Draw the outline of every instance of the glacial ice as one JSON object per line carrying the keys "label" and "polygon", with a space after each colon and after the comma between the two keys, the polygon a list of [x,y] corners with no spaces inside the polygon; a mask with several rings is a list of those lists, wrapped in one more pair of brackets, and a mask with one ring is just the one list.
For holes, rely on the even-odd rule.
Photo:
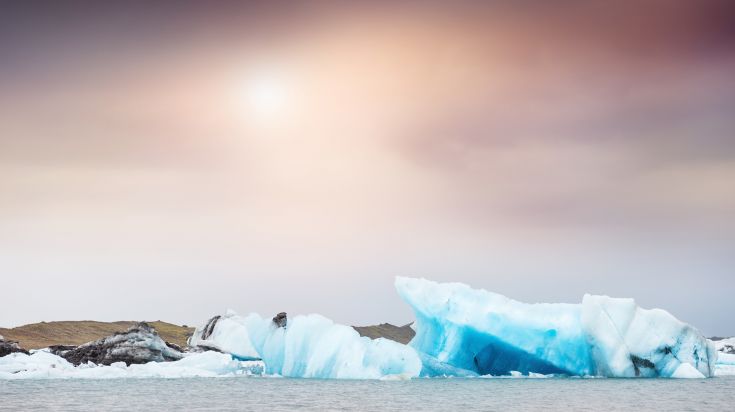
{"label": "glacial ice", "polygon": [[735,354],[723,353],[719,353],[717,361],[718,366],[719,365],[730,365],[735,366]]}
{"label": "glacial ice", "polygon": [[735,337],[728,338],[722,339],[713,342],[718,352],[717,362],[715,366],[716,376],[735,375]]}
{"label": "glacial ice", "polygon": [[721,353],[727,354],[731,354],[735,355],[735,337],[729,337],[731,338],[726,338],[718,340],[714,342],[716,349]]}
{"label": "glacial ice", "polygon": [[215,318],[209,321],[215,321],[213,328],[208,331],[209,336],[204,337],[204,329],[211,326],[209,323],[197,329],[188,342],[190,346],[201,346],[214,348],[227,353],[240,360],[256,360],[260,359],[259,353],[255,350],[250,342],[248,330],[242,318],[237,315],[234,311],[228,311],[226,315]]}
{"label": "glacial ice", "polygon": [[[630,377],[712,377],[717,356],[713,345],[693,328],[660,309],[645,310],[637,307],[632,299],[616,299],[603,296],[585,295],[582,304],[529,304],[518,302],[496,293],[473,289],[461,283],[440,284],[429,280],[398,277],[395,282],[398,293],[414,310],[416,335],[410,343],[416,350],[443,364],[485,375],[508,375],[512,372],[587,376]],[[437,366],[432,363],[428,369],[437,370]]]}
{"label": "glacial ice", "polygon": [[441,376],[466,377],[544,377],[560,375],[574,376],[702,378],[735,373],[735,354],[724,353],[728,348],[722,342],[719,357],[715,345],[693,328],[660,309],[642,309],[632,300],[585,294],[580,304],[521,303],[496,293],[473,289],[461,283],[438,283],[426,280],[398,277],[395,283],[399,295],[414,310],[416,335],[408,346],[384,338],[374,339],[362,337],[351,327],[337,324],[320,315],[301,315],[286,319],[285,313],[275,321],[256,314],[241,316],[231,310],[196,329],[188,344],[200,353],[183,353],[178,361],[126,365],[120,361],[107,366],[86,362],[76,367],[65,359],[43,350],[28,354],[14,353],[0,358],[0,379],[49,378],[113,378],[266,375],[312,378],[378,379],[391,380]]}
{"label": "glacial ice", "polygon": [[680,321],[666,311],[659,309],[646,310],[638,307],[632,299],[611,298],[606,296],[585,295],[582,304],[582,324],[589,343],[596,367],[596,374],[605,376],[626,377],[644,376],[649,377],[708,377],[714,375],[714,367],[717,357],[714,345],[691,326]]}
{"label": "glacial ice", "polygon": [[[265,363],[266,373],[290,377],[321,378],[378,379],[389,377],[417,377],[421,371],[422,363],[417,353],[410,347],[382,338],[372,340],[366,337],[361,337],[352,327],[336,324],[321,315],[303,315],[289,318],[287,327],[279,327],[270,319],[254,314],[242,317],[229,310],[214,326],[214,331],[207,340],[219,348],[230,347],[236,351],[251,350]],[[198,328],[191,341],[196,343],[204,328]],[[236,342],[224,338],[239,335],[242,339]]]}
{"label": "glacial ice", "polygon": [[180,360],[169,362],[151,362],[144,364],[133,364],[127,367],[124,362],[118,362],[108,366],[96,365],[90,362],[82,364],[76,367],[65,359],[44,350],[40,350],[28,355],[21,353],[16,353],[0,358],[0,379],[62,379],[71,378],[94,379],[129,378],[171,378],[194,377],[219,377],[253,375],[262,375],[264,370],[262,362],[256,361],[242,361],[234,360],[230,355],[212,351],[200,353],[188,354]]}

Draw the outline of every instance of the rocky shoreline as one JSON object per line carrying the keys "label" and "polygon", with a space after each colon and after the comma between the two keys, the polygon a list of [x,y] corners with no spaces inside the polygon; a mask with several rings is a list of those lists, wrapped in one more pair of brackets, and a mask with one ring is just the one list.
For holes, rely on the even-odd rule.
{"label": "rocky shoreline", "polygon": [[29,351],[23,348],[15,341],[5,340],[1,334],[0,336],[0,357],[2,357],[14,353],[21,352],[19,353],[29,354]]}

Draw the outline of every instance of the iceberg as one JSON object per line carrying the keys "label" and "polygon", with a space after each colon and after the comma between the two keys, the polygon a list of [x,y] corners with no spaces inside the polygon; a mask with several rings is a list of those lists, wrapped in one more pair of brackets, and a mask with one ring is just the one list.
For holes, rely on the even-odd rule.
{"label": "iceberg", "polygon": [[229,310],[210,328],[206,325],[197,329],[190,342],[228,350],[232,353],[247,354],[263,360],[267,374],[289,377],[361,379],[383,379],[391,377],[417,377],[421,371],[422,363],[414,348],[382,338],[373,340],[359,335],[352,327],[336,324],[323,316],[315,314],[296,316],[285,321],[263,318],[255,313],[242,317]]}
{"label": "iceberg", "polygon": [[[394,285],[402,299],[412,307],[416,317],[416,336],[409,344],[431,361],[423,364],[428,375],[437,370],[443,372],[453,367],[485,375],[531,374],[622,377],[712,377],[717,356],[714,345],[693,328],[660,309],[646,310],[638,307],[632,299],[617,299],[604,296],[585,295],[581,304],[547,303],[529,304],[516,301],[499,294],[475,289],[460,283],[438,283],[422,279],[398,277]],[[439,368],[437,362],[447,367]]]}
{"label": "iceberg", "polygon": [[717,362],[715,366],[715,376],[730,376],[735,375],[735,337],[731,337],[715,340],[713,343],[718,352]]}
{"label": "iceberg", "polygon": [[582,317],[583,327],[589,343],[598,375],[620,377],[709,377],[714,376],[714,367],[717,357],[715,346],[691,326],[680,321],[666,311],[659,309],[646,310],[637,306],[633,299],[612,298],[605,296],[584,295],[582,306]]}
{"label": "iceberg", "polygon": [[715,375],[718,376],[735,375],[735,354],[730,353],[726,353],[720,352],[715,367],[716,370]]}
{"label": "iceberg", "polygon": [[731,354],[735,355],[735,337],[731,337],[729,338],[725,338],[714,341],[715,347],[720,353],[725,354]]}
{"label": "iceberg", "polygon": [[731,354],[732,339],[715,344],[701,335],[696,329],[661,309],[640,309],[633,300],[585,294],[581,303],[523,303],[496,293],[474,289],[462,283],[438,283],[422,279],[397,277],[395,283],[398,294],[413,309],[416,319],[412,327],[416,333],[408,345],[383,338],[362,337],[353,327],[338,324],[318,314],[289,317],[283,311],[271,319],[252,313],[243,317],[232,311],[213,317],[194,331],[187,351],[164,342],[149,325],[139,324],[128,330],[75,348],[59,346],[27,353],[9,350],[7,355],[0,358],[0,379],[86,378],[91,379],[152,377],[164,378],[268,375],[305,378],[403,380],[418,377],[523,377],[576,376],[702,378],[735,373],[735,354]]}
{"label": "iceberg", "polygon": [[123,362],[128,365],[133,364],[142,364],[152,362],[161,362],[177,360],[182,358],[181,348],[174,346],[163,340],[152,326],[144,322],[140,322],[123,332],[117,332],[107,337],[75,347],[62,345],[54,345],[49,348],[50,352],[60,356],[75,365],[90,362],[97,364],[109,365],[116,362]]}
{"label": "iceberg", "polygon": [[77,366],[63,358],[44,350],[39,350],[29,355],[22,353],[16,353],[0,358],[0,379],[66,379],[70,378],[91,379],[142,378],[220,377],[262,375],[264,371],[263,362],[253,361],[239,361],[234,359],[229,355],[212,351],[200,353],[187,354],[180,360],[169,362],[153,362],[127,365],[123,362],[115,362],[108,366],[95,364],[91,362],[84,363]]}
{"label": "iceberg", "polygon": [[235,358],[239,360],[259,360],[261,355],[254,349],[250,341],[248,330],[242,318],[238,316],[235,312],[230,310],[223,316],[215,316],[209,320],[205,325],[196,329],[193,335],[189,338],[188,343],[190,347],[198,347],[206,350],[210,349],[231,354]]}

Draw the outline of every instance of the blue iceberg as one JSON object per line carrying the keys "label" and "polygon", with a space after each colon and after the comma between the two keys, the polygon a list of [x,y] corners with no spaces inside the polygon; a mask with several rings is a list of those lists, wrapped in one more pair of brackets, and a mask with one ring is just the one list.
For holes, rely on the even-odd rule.
{"label": "blue iceberg", "polygon": [[660,309],[646,310],[638,307],[632,299],[618,299],[605,296],[585,295],[581,304],[525,304],[495,293],[473,289],[461,283],[438,283],[426,280],[398,277],[395,283],[399,296],[414,309],[416,337],[409,344],[418,351],[424,361],[423,375],[442,375],[455,368],[466,374],[495,375],[526,374],[623,377],[668,377],[697,378],[713,376],[717,356],[714,345],[693,328]]}

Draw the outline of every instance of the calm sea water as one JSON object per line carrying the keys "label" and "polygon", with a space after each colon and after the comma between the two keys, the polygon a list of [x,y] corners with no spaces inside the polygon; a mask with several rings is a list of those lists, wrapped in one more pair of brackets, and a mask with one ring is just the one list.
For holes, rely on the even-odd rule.
{"label": "calm sea water", "polygon": [[721,377],[706,380],[636,379],[416,379],[409,381],[352,381],[264,378],[125,379],[113,380],[50,380],[0,381],[0,410],[45,411],[212,410],[218,411],[251,410],[283,411],[290,410],[520,410],[559,409],[596,411],[603,410],[651,410],[684,411],[688,410],[735,411],[735,377]]}

